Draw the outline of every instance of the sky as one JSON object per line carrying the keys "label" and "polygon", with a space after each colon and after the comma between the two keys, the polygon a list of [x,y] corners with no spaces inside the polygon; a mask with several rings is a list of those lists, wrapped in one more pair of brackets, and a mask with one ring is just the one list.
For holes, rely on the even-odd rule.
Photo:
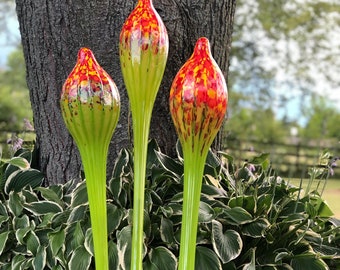
{"label": "sky", "polygon": [[0,30],[0,68],[4,68],[6,64],[7,56],[14,50],[17,43],[20,39],[19,25],[17,20],[15,16],[10,16],[12,17],[7,18],[5,22],[5,26],[8,30],[10,32],[6,33]]}

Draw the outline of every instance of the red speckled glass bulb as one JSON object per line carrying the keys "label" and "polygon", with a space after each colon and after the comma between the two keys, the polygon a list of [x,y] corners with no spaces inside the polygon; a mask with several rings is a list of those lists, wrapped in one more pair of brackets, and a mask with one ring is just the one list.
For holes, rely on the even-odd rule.
{"label": "red speckled glass bulb", "polygon": [[146,102],[147,105],[151,104],[153,106],[163,75],[167,60],[169,43],[166,29],[160,17],[154,8],[151,0],[139,0],[136,7],[131,13],[123,25],[120,36],[120,54],[121,68],[131,104],[132,110],[139,104],[141,100]]}
{"label": "red speckled glass bulb", "polygon": [[[106,141],[111,139],[114,130],[118,121],[120,108],[120,100],[118,90],[113,80],[97,62],[91,50],[87,48],[81,48],[78,53],[77,63],[66,80],[63,86],[61,96],[61,108],[65,122],[71,134],[79,147],[83,144],[87,144],[90,141],[94,141],[102,140],[104,136]],[[103,133],[103,129],[108,131]]]}
{"label": "red speckled glass bulb", "polygon": [[218,131],[223,121],[226,112],[228,100],[226,83],[222,72],[211,55],[209,42],[207,38],[201,37],[196,43],[193,54],[182,67],[174,78],[170,93],[170,110],[174,124],[182,145],[189,143],[193,149],[196,143],[200,142],[201,151],[205,148],[210,146]]}

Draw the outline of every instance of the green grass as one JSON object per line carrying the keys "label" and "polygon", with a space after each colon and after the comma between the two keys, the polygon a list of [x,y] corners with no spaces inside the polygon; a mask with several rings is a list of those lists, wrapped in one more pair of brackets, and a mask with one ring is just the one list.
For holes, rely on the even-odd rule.
{"label": "green grass", "polygon": [[[322,195],[322,198],[325,199],[328,204],[333,212],[335,217],[339,219],[340,219],[340,202],[339,204],[340,196],[340,179],[328,179],[327,182],[325,189]],[[317,189],[320,193],[322,191],[324,180],[314,180],[312,186],[312,190],[313,190]],[[295,178],[290,180],[291,183],[297,186],[299,186],[300,182],[300,180]],[[307,187],[309,179],[303,179],[303,183],[302,186],[304,190]],[[318,188],[318,185],[319,181],[320,183]]]}

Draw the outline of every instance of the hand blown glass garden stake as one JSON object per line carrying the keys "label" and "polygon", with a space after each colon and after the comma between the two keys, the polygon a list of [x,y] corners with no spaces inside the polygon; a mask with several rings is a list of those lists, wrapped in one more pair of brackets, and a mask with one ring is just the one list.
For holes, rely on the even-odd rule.
{"label": "hand blown glass garden stake", "polygon": [[170,93],[170,112],[183,149],[184,165],[184,177],[183,208],[179,264],[179,270],[193,270],[195,266],[196,238],[198,217],[202,179],[206,158],[210,147],[223,121],[227,106],[228,99],[227,94],[227,87],[223,74],[212,57],[208,39],[203,37],[198,40],[195,46],[193,54],[178,72],[173,82]]}
{"label": "hand blown glass garden stake", "polygon": [[168,38],[166,29],[161,19],[153,7],[151,0],[139,0],[135,8],[124,23],[120,36],[120,55],[121,67],[130,102],[132,117],[134,141],[134,190],[133,213],[132,249],[131,260],[131,269],[142,269],[143,220],[144,216],[144,194],[147,148],[150,123],[153,106],[163,75],[166,64],[168,52]]}
{"label": "hand blown glass garden stake", "polygon": [[108,270],[108,253],[106,197],[106,162],[109,144],[119,117],[120,105],[119,93],[114,82],[106,72],[100,67],[90,49],[84,48],[80,48],[78,55],[78,59],[76,64],[63,86],[61,97],[61,107],[64,120],[68,129],[75,141],[80,152],[85,173],[91,220],[94,248],[95,264],[97,270]]}

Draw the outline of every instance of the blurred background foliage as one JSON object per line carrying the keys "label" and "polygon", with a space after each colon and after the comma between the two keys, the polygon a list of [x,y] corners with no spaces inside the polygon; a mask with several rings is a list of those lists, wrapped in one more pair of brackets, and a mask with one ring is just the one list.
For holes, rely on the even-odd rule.
{"label": "blurred background foliage", "polygon": [[24,59],[21,47],[19,45],[8,57],[6,67],[0,71],[0,130],[15,131],[23,131],[24,119],[32,119],[32,113],[29,98],[29,94],[25,79],[25,66]]}
{"label": "blurred background foliage", "polygon": [[340,139],[340,125],[335,124],[340,118],[339,104],[340,100],[340,30],[340,2],[329,0],[320,1],[312,0],[239,0],[236,11],[229,77],[230,103],[229,122],[225,129],[231,138],[249,137],[254,138],[266,138],[270,141],[275,140],[281,140],[297,128],[299,137],[312,139],[325,138],[333,138]]}

